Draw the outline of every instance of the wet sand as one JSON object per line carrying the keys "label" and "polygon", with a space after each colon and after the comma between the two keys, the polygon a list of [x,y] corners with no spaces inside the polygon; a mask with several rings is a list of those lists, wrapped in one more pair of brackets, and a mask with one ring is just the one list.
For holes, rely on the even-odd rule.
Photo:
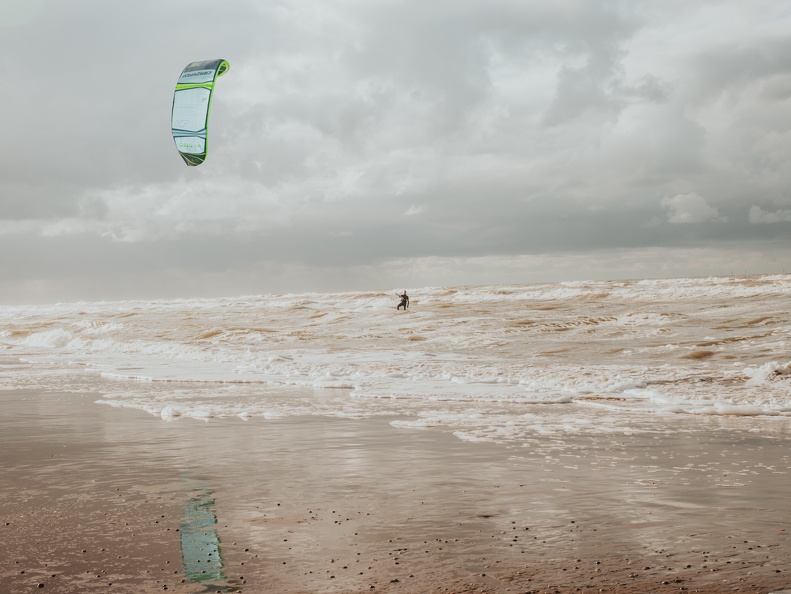
{"label": "wet sand", "polygon": [[466,442],[439,430],[414,431],[392,428],[387,417],[358,420],[323,418],[183,420],[168,423],[142,412],[95,405],[96,395],[1,392],[0,401],[0,593],[197,592],[357,593],[644,592],[771,592],[791,587],[791,458],[787,420],[671,417],[656,422],[674,428],[670,434],[542,437],[522,448]]}

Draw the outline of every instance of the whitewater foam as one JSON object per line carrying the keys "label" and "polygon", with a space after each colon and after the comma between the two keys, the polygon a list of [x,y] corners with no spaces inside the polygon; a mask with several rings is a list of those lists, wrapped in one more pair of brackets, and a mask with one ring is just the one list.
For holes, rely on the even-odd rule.
{"label": "whitewater foam", "polygon": [[102,404],[144,410],[165,420],[267,417],[314,414],[358,418],[373,415],[393,415],[395,427],[446,426],[469,439],[516,440],[547,431],[580,432],[646,431],[655,416],[679,414],[791,418],[791,363],[784,354],[791,332],[786,316],[791,275],[768,276],[411,289],[411,309],[397,312],[395,291],[246,296],[241,298],[83,303],[3,308],[0,312],[0,346],[18,364],[5,366],[0,373],[1,388],[100,392]]}

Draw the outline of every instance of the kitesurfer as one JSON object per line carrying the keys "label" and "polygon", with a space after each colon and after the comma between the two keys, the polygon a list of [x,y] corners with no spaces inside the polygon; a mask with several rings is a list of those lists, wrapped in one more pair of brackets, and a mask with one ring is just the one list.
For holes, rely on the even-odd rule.
{"label": "kitesurfer", "polygon": [[404,294],[399,295],[399,296],[401,300],[397,307],[397,311],[398,310],[402,307],[403,307],[405,311],[408,307],[409,305],[409,298],[405,289],[403,293]]}

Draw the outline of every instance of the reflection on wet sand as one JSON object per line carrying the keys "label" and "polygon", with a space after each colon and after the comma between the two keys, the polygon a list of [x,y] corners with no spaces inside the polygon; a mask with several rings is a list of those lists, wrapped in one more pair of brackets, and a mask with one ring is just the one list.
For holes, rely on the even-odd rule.
{"label": "reflection on wet sand", "polygon": [[96,395],[7,393],[1,395],[4,414],[0,420],[0,591],[96,594],[167,591],[171,594],[234,592],[415,594],[536,592],[675,593],[718,594],[735,591],[762,594],[791,586],[787,560],[791,555],[788,490],[791,461],[783,424],[769,420],[669,418],[653,431],[589,436],[555,434],[539,435],[520,446],[464,442],[441,430],[408,431],[392,428],[389,418],[355,420],[310,418],[161,422],[140,411],[122,411],[92,404]]}
{"label": "reflection on wet sand", "polygon": [[205,489],[202,494],[189,500],[184,512],[184,519],[181,525],[181,544],[184,566],[184,572],[189,581],[204,583],[215,582],[219,583],[225,581],[220,545],[220,541],[216,528],[217,520],[213,510],[214,502],[211,489]]}

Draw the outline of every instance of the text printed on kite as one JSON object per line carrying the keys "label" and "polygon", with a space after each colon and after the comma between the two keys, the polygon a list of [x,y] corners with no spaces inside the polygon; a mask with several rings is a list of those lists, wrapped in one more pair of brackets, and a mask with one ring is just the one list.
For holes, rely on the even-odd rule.
{"label": "text printed on kite", "polygon": [[205,161],[208,149],[208,120],[215,79],[229,70],[229,63],[222,59],[190,63],[184,68],[177,82],[172,104],[172,133],[177,149],[187,165],[196,167]]}

